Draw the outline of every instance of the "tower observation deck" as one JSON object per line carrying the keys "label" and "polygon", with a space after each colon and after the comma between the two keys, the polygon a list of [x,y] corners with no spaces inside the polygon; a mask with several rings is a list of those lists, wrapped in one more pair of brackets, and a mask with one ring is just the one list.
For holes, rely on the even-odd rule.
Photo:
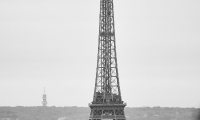
{"label": "tower observation deck", "polygon": [[117,59],[116,51],[115,34],[114,17],[113,0],[100,0],[100,5],[99,26],[99,31],[98,46],[97,65],[96,72],[95,87],[94,91],[93,100],[89,105],[89,106],[91,110],[89,120],[100,120],[102,119],[123,120],[127,119],[125,118],[124,107],[127,105],[122,100],[121,96],[119,80],[118,72]]}

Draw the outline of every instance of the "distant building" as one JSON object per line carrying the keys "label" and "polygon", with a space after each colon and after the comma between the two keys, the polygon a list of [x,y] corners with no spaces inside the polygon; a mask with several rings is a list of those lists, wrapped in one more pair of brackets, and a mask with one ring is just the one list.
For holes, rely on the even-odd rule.
{"label": "distant building", "polygon": [[44,105],[42,106],[47,106],[47,98],[45,92],[45,87],[44,89],[44,93],[42,98],[43,98],[42,104]]}

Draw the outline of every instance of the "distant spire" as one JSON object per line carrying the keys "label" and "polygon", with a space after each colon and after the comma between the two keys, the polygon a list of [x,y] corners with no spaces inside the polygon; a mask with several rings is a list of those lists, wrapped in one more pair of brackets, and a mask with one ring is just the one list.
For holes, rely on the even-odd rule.
{"label": "distant spire", "polygon": [[47,106],[47,100],[45,92],[45,86],[44,89],[44,93],[42,98],[43,98],[42,104],[44,105],[42,106]]}

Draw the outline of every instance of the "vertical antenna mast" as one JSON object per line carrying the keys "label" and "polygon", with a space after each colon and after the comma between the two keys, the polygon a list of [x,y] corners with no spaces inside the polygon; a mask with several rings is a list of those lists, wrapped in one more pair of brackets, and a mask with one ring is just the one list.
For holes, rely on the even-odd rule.
{"label": "vertical antenna mast", "polygon": [[44,105],[42,106],[47,106],[47,98],[45,92],[45,86],[44,89],[44,93],[42,98],[43,98],[42,104]]}

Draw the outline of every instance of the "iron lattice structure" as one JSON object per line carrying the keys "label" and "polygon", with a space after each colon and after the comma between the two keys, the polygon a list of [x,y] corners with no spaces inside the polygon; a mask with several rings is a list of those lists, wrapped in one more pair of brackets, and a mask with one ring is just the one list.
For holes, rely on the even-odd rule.
{"label": "iron lattice structure", "polygon": [[117,59],[116,51],[115,36],[114,15],[113,4],[113,0],[100,0],[100,6],[99,27],[99,31],[98,50],[97,63],[96,76],[94,94],[92,103],[88,105],[91,109],[90,118],[90,120],[111,119],[125,120],[124,107],[127,105],[122,101],[119,82],[118,72]]}

